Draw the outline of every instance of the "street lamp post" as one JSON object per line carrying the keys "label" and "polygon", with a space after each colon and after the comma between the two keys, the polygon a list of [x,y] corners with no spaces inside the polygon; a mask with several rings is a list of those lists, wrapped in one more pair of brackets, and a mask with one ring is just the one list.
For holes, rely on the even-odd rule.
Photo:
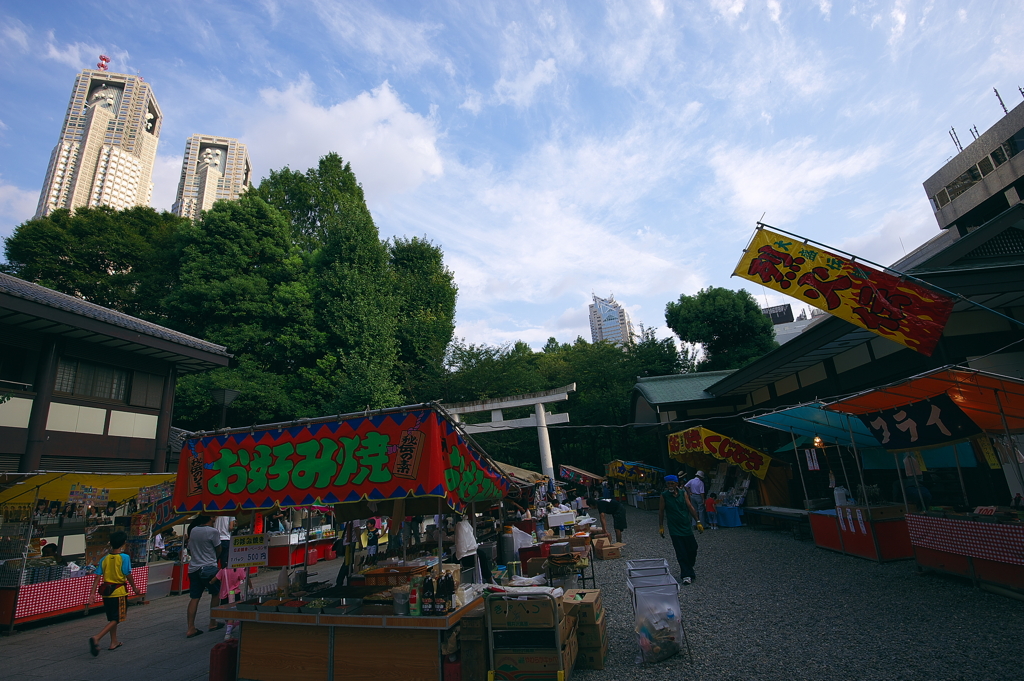
{"label": "street lamp post", "polygon": [[221,405],[221,413],[220,428],[226,428],[226,413],[227,409],[239,395],[240,391],[229,389],[211,389],[210,393],[215,403]]}

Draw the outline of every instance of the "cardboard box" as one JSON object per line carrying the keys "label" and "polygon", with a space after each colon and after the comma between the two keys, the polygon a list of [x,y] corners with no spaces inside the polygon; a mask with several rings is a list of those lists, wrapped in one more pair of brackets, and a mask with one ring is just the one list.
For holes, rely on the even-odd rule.
{"label": "cardboard box", "polygon": [[[603,607],[601,589],[578,589],[568,591],[564,594],[563,601],[567,613],[571,612],[578,620],[581,626],[596,624]],[[577,596],[582,597],[577,600]]]}
{"label": "cardboard box", "polygon": [[580,669],[589,669],[600,670],[604,669],[608,655],[608,645],[607,640],[602,648],[589,648],[579,647],[578,656],[576,662],[576,667]]}
{"label": "cardboard box", "polygon": [[518,600],[492,600],[489,604],[492,628],[552,628],[565,617],[564,608],[560,598],[557,603],[557,614],[551,606],[551,601],[545,598],[535,598]]}
{"label": "cardboard box", "polygon": [[611,543],[607,535],[603,536],[599,536],[594,538],[594,546],[597,551],[601,549],[610,545]]}
{"label": "cardboard box", "polygon": [[568,538],[569,545],[575,549],[579,547],[588,547],[591,543],[591,536],[572,536]]}
{"label": "cardboard box", "polygon": [[604,610],[599,611],[597,623],[578,627],[577,634],[577,638],[580,646],[590,648],[599,648],[607,644],[606,621],[604,615]]}
{"label": "cardboard box", "polygon": [[526,568],[526,575],[529,577],[533,577],[545,572],[547,562],[547,558],[541,557],[536,558],[532,558],[527,561]]}
{"label": "cardboard box", "polygon": [[601,547],[598,551],[598,558],[602,560],[616,559],[621,558],[621,550],[627,545],[624,543],[616,543]]}
{"label": "cardboard box", "polygon": [[575,634],[568,639],[561,651],[548,648],[530,648],[503,650],[494,650],[495,679],[515,678],[515,674],[536,674],[541,673],[550,674],[553,679],[560,667],[566,671],[564,677],[568,679],[575,664],[579,650]]}

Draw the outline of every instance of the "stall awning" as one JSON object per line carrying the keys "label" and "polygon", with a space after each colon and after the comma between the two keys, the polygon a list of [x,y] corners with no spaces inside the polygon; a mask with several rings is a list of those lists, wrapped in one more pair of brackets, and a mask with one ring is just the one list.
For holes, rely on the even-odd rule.
{"label": "stall awning", "polygon": [[109,490],[109,500],[120,503],[136,495],[140,488],[158,485],[174,479],[174,473],[145,474],[92,473],[84,472],[37,472],[35,473],[0,473],[0,503],[31,504],[35,495],[35,489],[39,488],[38,498],[53,501],[65,501],[69,498],[72,485],[76,485]]}
{"label": "stall awning", "polygon": [[458,426],[446,412],[433,403],[362,413],[202,434],[187,441],[180,458],[173,504],[177,512],[228,511],[333,504],[346,507],[341,513],[359,517],[374,515],[418,515],[437,512],[440,504],[460,510],[472,502],[502,499],[513,482]]}
{"label": "stall awning", "polygon": [[559,476],[563,479],[574,483],[588,485],[597,482],[603,482],[606,478],[579,468],[562,464],[564,465],[560,465]]}
{"label": "stall awning", "polygon": [[729,437],[699,426],[670,434],[668,438],[668,449],[670,457],[687,464],[687,454],[707,455],[739,467],[744,471],[752,473],[763,481],[766,475],[772,459],[765,454]]}
{"label": "stall awning", "polygon": [[638,481],[643,479],[652,481],[658,479],[664,475],[664,469],[640,462],[630,461],[616,460],[606,464],[607,477],[633,481]]}
{"label": "stall awning", "polygon": [[1024,381],[1011,377],[958,367],[948,366],[891,384],[870,390],[824,406],[825,410],[855,415],[877,412],[919,402],[945,393],[980,428],[989,433],[1004,433],[1004,416],[1010,433],[1024,433]]}
{"label": "stall awning", "polygon": [[542,483],[546,481],[546,476],[539,472],[533,471],[502,462],[495,462],[497,465],[506,475],[525,486],[530,486]]}
{"label": "stall awning", "polygon": [[878,441],[867,427],[857,418],[852,418],[846,414],[823,410],[822,403],[812,403],[792,407],[765,414],[747,418],[746,421],[797,435],[811,438],[818,436],[828,443],[844,446],[850,446],[850,429],[852,428],[854,442],[858,448],[878,448]]}

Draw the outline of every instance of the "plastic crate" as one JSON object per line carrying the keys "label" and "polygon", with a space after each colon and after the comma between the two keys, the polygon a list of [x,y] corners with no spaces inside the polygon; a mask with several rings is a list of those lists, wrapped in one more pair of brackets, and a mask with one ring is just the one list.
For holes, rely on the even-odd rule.
{"label": "plastic crate", "polygon": [[394,586],[408,584],[415,575],[427,575],[430,569],[428,566],[397,566],[399,567],[381,568],[363,573],[365,586]]}

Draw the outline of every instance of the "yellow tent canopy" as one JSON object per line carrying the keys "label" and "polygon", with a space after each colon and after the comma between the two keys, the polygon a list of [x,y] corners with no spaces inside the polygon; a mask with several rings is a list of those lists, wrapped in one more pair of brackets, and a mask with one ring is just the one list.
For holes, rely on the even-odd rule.
{"label": "yellow tent canopy", "polygon": [[136,495],[140,488],[158,485],[175,479],[176,473],[137,474],[67,472],[39,472],[35,473],[0,473],[0,504],[31,504],[36,497],[36,491],[38,487],[38,498],[50,500],[68,500],[72,484],[109,490],[109,500],[120,503]]}

